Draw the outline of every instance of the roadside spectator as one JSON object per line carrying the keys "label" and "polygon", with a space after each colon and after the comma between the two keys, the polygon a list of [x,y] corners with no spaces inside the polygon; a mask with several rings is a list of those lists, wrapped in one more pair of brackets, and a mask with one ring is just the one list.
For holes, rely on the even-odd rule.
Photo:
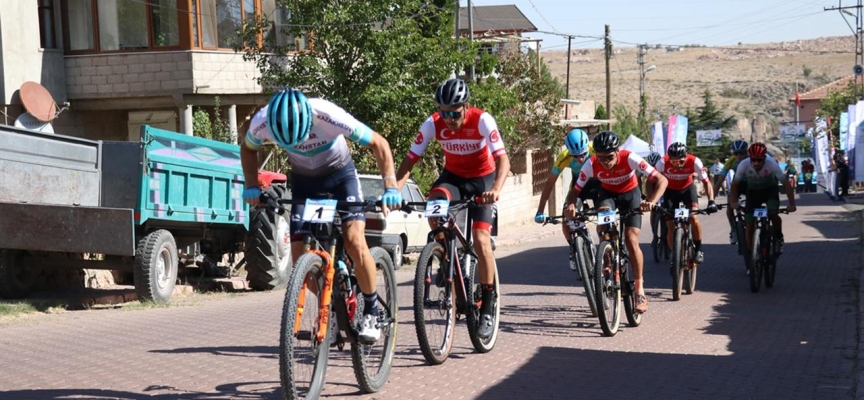
{"label": "roadside spectator", "polygon": [[850,177],[850,169],[846,161],[844,152],[836,152],[834,159],[834,164],[837,171],[837,189],[838,187],[837,195],[840,200],[844,200],[844,196],[848,196]]}
{"label": "roadside spectator", "polygon": [[721,190],[725,193],[725,179],[721,175],[723,168],[723,164],[719,158],[717,158],[714,164],[710,167],[709,172],[709,177],[712,181],[712,186],[716,192],[715,196],[720,194]]}

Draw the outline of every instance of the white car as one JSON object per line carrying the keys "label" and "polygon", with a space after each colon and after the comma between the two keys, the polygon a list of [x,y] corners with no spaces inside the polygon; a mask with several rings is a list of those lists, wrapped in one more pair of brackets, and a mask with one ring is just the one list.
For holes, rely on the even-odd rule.
{"label": "white car", "polygon": [[[385,218],[382,212],[366,212],[366,235],[369,246],[381,246],[390,253],[393,258],[395,269],[401,268],[404,253],[420,251],[426,244],[430,228],[422,210],[409,213],[398,210],[393,210]],[[383,182],[380,175],[364,174],[358,174],[363,195],[366,200],[379,200],[384,192]],[[414,202],[424,202],[425,198],[414,181],[409,179],[402,189],[402,196],[405,201]]]}

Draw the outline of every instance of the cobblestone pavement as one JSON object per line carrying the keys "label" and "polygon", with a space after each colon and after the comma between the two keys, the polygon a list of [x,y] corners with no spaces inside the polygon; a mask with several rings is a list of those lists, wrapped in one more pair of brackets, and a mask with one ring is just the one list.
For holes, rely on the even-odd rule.
{"label": "cobblestone pavement", "polygon": [[[531,399],[535,398],[754,399],[854,399],[858,351],[859,225],[849,214],[820,195],[805,195],[796,214],[784,216],[786,252],[780,260],[775,287],[751,294],[741,258],[728,243],[726,219],[720,215],[704,217],[706,263],[700,267],[697,292],[672,302],[668,263],[655,264],[648,253],[650,236],[643,231],[642,240],[646,255],[645,280],[651,306],[640,327],[628,327],[625,320],[617,336],[604,338],[595,318],[590,317],[581,285],[566,265],[566,249],[558,227],[529,225],[503,232],[499,239],[498,264],[503,288],[501,334],[496,348],[488,354],[473,353],[464,323],[460,322],[451,357],[442,366],[428,367],[418,349],[412,314],[411,265],[397,272],[400,307],[397,350],[390,381],[379,394],[361,394],[351,370],[349,353],[333,351],[323,397],[367,399]],[[195,305],[132,311],[110,310],[80,311],[0,323],[0,399],[116,398],[129,399],[281,399],[278,370],[278,333],[283,292],[243,294]]]}

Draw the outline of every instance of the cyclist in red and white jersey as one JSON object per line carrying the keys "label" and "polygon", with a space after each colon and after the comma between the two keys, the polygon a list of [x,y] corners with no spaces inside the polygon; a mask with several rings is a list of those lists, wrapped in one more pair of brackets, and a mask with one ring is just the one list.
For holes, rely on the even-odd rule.
{"label": "cyclist in red and white jersey", "polygon": [[[596,177],[602,184],[597,197],[599,210],[618,209],[621,215],[639,207],[644,212],[652,209],[667,186],[667,180],[640,156],[627,150],[619,150],[620,142],[618,135],[611,131],[597,133],[593,140],[595,155],[582,167],[577,182],[568,194],[566,216],[575,217],[576,211],[573,203],[590,177]],[[645,313],[648,306],[643,285],[643,255],[639,245],[639,236],[641,229],[641,214],[632,214],[622,221],[625,227],[625,242],[629,252],[631,264],[633,268],[636,294],[636,312]],[[658,188],[652,193],[647,201],[642,201],[637,174],[646,175]]]}
{"label": "cyclist in red and white jersey", "polygon": [[[708,201],[707,212],[712,213],[717,211],[712,185],[703,166],[701,159],[691,154],[687,154],[686,144],[679,142],[675,142],[670,145],[665,156],[657,163],[656,168],[668,180],[668,185],[663,195],[663,207],[672,214],[681,202],[684,207],[693,210],[699,210],[698,199],[694,177],[702,181]],[[693,261],[697,263],[704,263],[704,255],[701,248],[702,240],[702,231],[700,222],[695,214],[691,214],[691,224],[693,228],[692,232],[696,253]],[[674,219],[668,215],[665,219],[668,228],[667,241],[669,248],[673,248],[674,232]],[[648,194],[653,192],[653,185],[650,181],[646,186]]]}
{"label": "cyclist in red and white jersey", "polygon": [[473,246],[478,256],[478,275],[482,290],[481,315],[477,335],[483,339],[492,336],[495,324],[493,308],[495,271],[491,240],[493,216],[492,204],[496,202],[510,169],[510,163],[494,118],[487,112],[469,105],[470,90],[465,82],[460,79],[450,79],[438,87],[434,96],[440,109],[423,123],[413,144],[397,171],[397,180],[400,189],[406,182],[410,172],[433,138],[439,142],[445,155],[444,169],[428,194],[429,199],[445,198],[449,200],[456,200],[481,197],[484,204],[471,206]]}

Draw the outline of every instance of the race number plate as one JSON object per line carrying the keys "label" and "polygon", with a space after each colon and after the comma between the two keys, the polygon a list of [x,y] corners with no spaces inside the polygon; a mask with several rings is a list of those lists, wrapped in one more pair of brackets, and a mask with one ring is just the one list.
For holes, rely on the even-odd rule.
{"label": "race number plate", "polygon": [[317,223],[329,223],[333,221],[335,215],[337,200],[333,199],[306,199],[305,206],[302,217],[302,221]]}
{"label": "race number plate", "polygon": [[754,209],[754,217],[757,218],[765,218],[768,216],[768,212],[767,208],[758,208]]}
{"label": "race number plate", "polygon": [[609,224],[614,223],[616,218],[617,212],[616,210],[606,210],[602,211],[599,211],[597,215],[598,216],[597,221],[597,225],[605,225]]}
{"label": "race number plate", "polygon": [[690,210],[686,208],[678,208],[676,209],[675,210],[674,217],[677,218],[689,218]]}
{"label": "race number plate", "polygon": [[439,200],[429,200],[426,205],[425,214],[426,217],[446,217],[448,212],[449,206],[449,201],[447,200],[437,199]]}

